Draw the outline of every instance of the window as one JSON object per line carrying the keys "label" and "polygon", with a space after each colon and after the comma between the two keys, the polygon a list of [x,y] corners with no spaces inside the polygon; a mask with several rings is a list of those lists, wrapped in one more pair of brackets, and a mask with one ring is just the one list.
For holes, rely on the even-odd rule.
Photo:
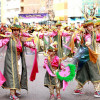
{"label": "window", "polygon": [[23,12],[24,11],[24,7],[21,7],[21,12]]}

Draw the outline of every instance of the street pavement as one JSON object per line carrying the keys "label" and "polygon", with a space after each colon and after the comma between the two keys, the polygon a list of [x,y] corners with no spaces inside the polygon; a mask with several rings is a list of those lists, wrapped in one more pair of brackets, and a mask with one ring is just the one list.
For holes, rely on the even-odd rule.
{"label": "street pavement", "polygon": [[[49,100],[49,92],[48,88],[44,87],[44,76],[46,71],[43,67],[44,57],[42,53],[38,54],[38,64],[39,72],[36,76],[36,80],[32,82],[30,82],[29,78],[31,73],[34,57],[34,55],[28,54],[26,56],[26,61],[28,73],[28,91],[24,90],[21,90],[21,95],[22,95],[20,99],[21,100]],[[92,95],[94,95],[94,88],[91,82],[85,84],[84,89],[83,87],[83,91],[85,94],[80,96],[78,95],[73,95],[73,92],[77,84],[77,82],[75,80],[74,78],[74,80],[68,83],[69,84],[65,91],[61,90],[61,92],[62,100],[100,100],[100,98],[96,98]],[[9,90],[3,89],[0,86],[0,100],[9,100]],[[1,72],[3,72],[4,66],[4,57],[1,57],[0,60],[0,68]],[[63,64],[67,64],[72,62],[66,62]],[[56,93],[55,92],[55,97],[56,97]],[[56,100],[56,98],[55,99]]]}

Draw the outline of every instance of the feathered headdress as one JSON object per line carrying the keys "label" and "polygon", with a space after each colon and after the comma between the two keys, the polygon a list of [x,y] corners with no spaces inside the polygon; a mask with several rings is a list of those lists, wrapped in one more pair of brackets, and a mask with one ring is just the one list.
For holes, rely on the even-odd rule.
{"label": "feathered headdress", "polygon": [[12,31],[14,29],[19,29],[20,31],[21,27],[19,23],[18,17],[14,17],[13,25],[11,27]]}

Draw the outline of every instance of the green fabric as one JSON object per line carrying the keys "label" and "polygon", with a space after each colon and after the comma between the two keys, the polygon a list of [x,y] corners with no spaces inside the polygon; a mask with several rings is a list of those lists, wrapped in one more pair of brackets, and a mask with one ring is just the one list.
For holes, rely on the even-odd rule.
{"label": "green fabric", "polygon": [[[86,63],[85,63],[81,69],[77,71],[76,77],[76,81],[77,80],[82,84],[84,85],[87,81],[95,82],[96,81],[100,81],[100,77],[97,66],[97,62],[95,65],[93,62],[89,61]],[[99,63],[99,65],[100,65],[100,64]]]}
{"label": "green fabric", "polygon": [[57,41],[58,45],[57,43],[58,50],[57,53],[60,58],[63,57],[63,49],[62,40],[62,36],[60,39],[60,32],[58,32],[58,34],[54,37],[54,41]]}
{"label": "green fabric", "polygon": [[38,36],[37,45],[37,50],[39,53],[40,49],[40,43],[39,34],[38,32]]}
{"label": "green fabric", "polygon": [[[15,41],[11,38],[7,46],[7,49],[5,59],[4,72],[4,76],[6,79],[6,81],[3,85],[4,88],[15,89],[22,89],[20,88],[28,90],[27,83],[27,72],[25,60],[24,54],[24,48],[22,45],[22,50],[23,52],[21,53],[22,65],[22,69],[21,82],[18,76],[17,63],[18,63],[16,57],[17,59],[16,51],[17,47],[16,49]],[[11,51],[12,49],[12,53]]]}
{"label": "green fabric", "polygon": [[58,30],[58,55],[61,59],[63,56],[63,49],[62,40],[62,36],[60,36],[60,32]]}

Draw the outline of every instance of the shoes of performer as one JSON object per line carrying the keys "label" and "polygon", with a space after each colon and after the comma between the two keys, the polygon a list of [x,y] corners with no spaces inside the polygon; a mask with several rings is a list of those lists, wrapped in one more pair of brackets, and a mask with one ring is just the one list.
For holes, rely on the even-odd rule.
{"label": "shoes of performer", "polygon": [[57,100],[61,100],[61,95],[57,95]]}
{"label": "shoes of performer", "polygon": [[100,97],[100,91],[96,91],[94,94],[94,97]]}
{"label": "shoes of performer", "polygon": [[15,94],[17,97],[21,97],[21,94],[16,92]]}
{"label": "shoes of performer", "polygon": [[54,100],[54,94],[53,94],[51,95],[50,96],[50,100]]}
{"label": "shoes of performer", "polygon": [[13,100],[19,100],[19,98],[15,95],[10,95],[10,99]]}
{"label": "shoes of performer", "polygon": [[83,95],[84,93],[80,90],[74,90],[74,93],[72,94],[79,95]]}

